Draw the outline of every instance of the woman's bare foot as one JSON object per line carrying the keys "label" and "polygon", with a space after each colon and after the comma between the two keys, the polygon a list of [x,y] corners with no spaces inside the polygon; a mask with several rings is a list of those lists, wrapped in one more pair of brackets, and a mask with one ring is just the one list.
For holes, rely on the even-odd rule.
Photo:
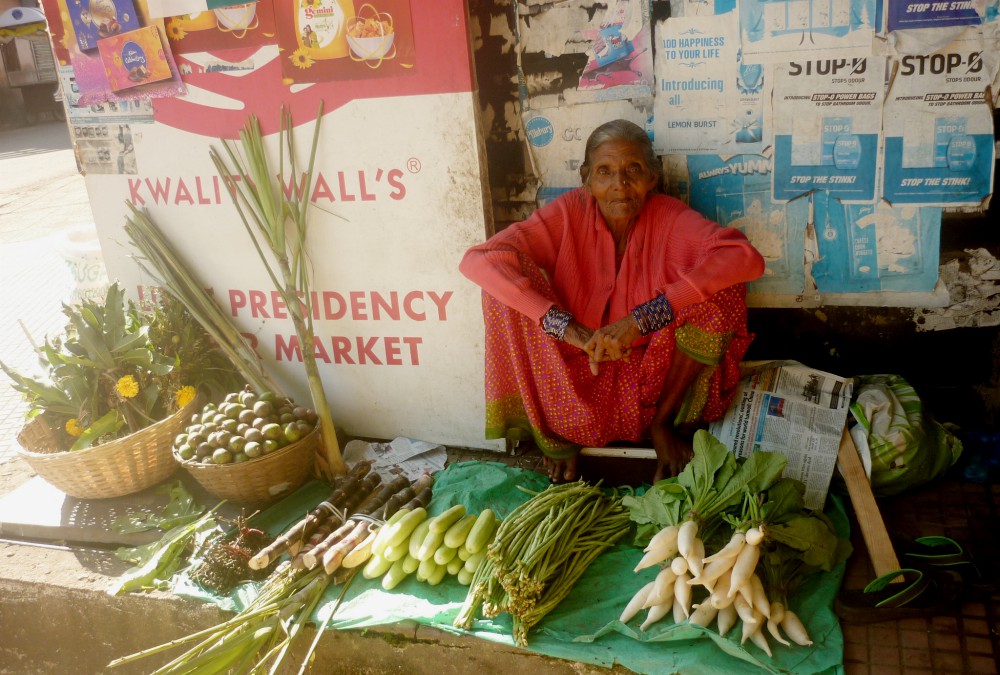
{"label": "woman's bare foot", "polygon": [[577,480],[577,459],[575,455],[566,459],[560,460],[544,457],[544,465],[552,482],[556,483],[571,482]]}
{"label": "woman's bare foot", "polygon": [[657,457],[657,466],[653,479],[654,483],[665,478],[678,475],[692,458],[692,444],[676,432],[672,424],[666,419],[654,420],[650,428],[650,432]]}

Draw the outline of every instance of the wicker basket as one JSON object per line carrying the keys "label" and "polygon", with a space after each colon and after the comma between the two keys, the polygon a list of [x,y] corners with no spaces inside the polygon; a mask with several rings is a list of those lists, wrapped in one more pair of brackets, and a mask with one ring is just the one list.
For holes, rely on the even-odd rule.
{"label": "wicker basket", "polygon": [[321,433],[318,426],[302,439],[261,457],[241,463],[219,464],[203,464],[195,462],[183,462],[182,466],[203,488],[216,497],[241,504],[264,506],[283,498],[304,484],[312,473],[315,455],[319,447]]}
{"label": "wicker basket", "polygon": [[185,426],[198,403],[197,398],[172,415],[139,431],[117,440],[97,446],[77,451],[60,451],[55,434],[42,416],[36,417],[21,430],[17,438],[22,448],[17,451],[38,475],[70,496],[81,499],[104,499],[135,493],[163,481],[175,472],[177,467],[171,448],[175,437]]}

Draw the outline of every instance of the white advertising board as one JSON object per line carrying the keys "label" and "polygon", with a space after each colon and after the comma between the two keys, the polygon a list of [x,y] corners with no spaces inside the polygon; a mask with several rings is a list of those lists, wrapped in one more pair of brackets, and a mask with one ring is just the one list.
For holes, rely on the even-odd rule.
{"label": "white advertising board", "polygon": [[259,114],[266,140],[276,159],[280,105],[289,106],[296,126],[295,139],[304,163],[321,99],[324,104],[314,181],[308,245],[314,270],[315,352],[335,423],[345,435],[374,438],[408,437],[443,444],[499,449],[497,442],[484,440],[483,334],[480,290],[456,271],[463,252],[486,237],[481,141],[476,119],[463,3],[452,1],[430,7],[412,6],[416,56],[412,71],[397,77],[291,85],[280,77],[280,51],[271,45],[253,54],[254,69],[198,73],[188,76],[192,96],[154,100],[155,123],[132,128],[136,173],[85,176],[109,277],[120,280],[138,300],[147,298],[155,281],[143,275],[123,231],[129,203],[144,208],[254,345],[272,376],[297,400],[309,400],[301,354],[292,325],[209,156],[210,146],[221,148],[220,136],[234,138],[249,114]]}

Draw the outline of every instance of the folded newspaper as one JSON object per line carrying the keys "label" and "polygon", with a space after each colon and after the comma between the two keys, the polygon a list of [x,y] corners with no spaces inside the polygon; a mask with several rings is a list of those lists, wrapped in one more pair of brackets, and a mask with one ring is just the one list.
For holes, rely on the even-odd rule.
{"label": "folded newspaper", "polygon": [[838,451],[852,396],[852,380],[814,369],[793,361],[778,361],[755,365],[749,368],[741,381],[732,404],[724,417],[710,425],[709,431],[739,457],[745,457],[757,450],[781,453],[788,461],[784,476],[799,480],[805,485],[804,503],[808,509],[822,509],[837,460]]}

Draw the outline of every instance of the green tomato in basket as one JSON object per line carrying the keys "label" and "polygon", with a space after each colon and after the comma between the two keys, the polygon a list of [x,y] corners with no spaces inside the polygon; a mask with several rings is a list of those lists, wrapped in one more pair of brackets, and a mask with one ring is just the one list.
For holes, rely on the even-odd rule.
{"label": "green tomato in basket", "polygon": [[249,458],[256,458],[263,455],[264,451],[262,443],[254,441],[248,441],[243,448],[243,453]]}
{"label": "green tomato in basket", "polygon": [[281,447],[276,440],[269,440],[264,441],[262,445],[264,454],[269,454],[277,450]]}
{"label": "green tomato in basket", "polygon": [[251,425],[256,418],[256,416],[252,410],[244,407],[239,413],[237,417],[238,422],[242,424]]}
{"label": "green tomato in basket", "polygon": [[275,423],[271,423],[264,426],[261,431],[265,439],[277,441],[281,437],[283,432],[280,424]]}
{"label": "green tomato in basket", "polygon": [[253,411],[258,418],[266,418],[270,416],[274,413],[274,407],[272,403],[268,401],[261,400],[254,404]]}
{"label": "green tomato in basket", "polygon": [[242,452],[247,444],[247,440],[243,436],[234,435],[229,439],[228,448],[231,452],[236,453]]}
{"label": "green tomato in basket", "polygon": [[264,436],[261,430],[257,428],[251,427],[244,432],[243,437],[248,441],[261,443],[264,439],[265,441]]}
{"label": "green tomato in basket", "polygon": [[212,455],[215,449],[212,445],[207,442],[204,442],[196,446],[195,451],[196,456],[200,459],[204,459],[206,457],[211,458]]}
{"label": "green tomato in basket", "polygon": [[283,433],[286,440],[290,443],[294,443],[302,439],[302,434],[296,422],[293,421],[286,424],[283,428]]}
{"label": "green tomato in basket", "polygon": [[225,464],[232,463],[233,459],[233,454],[228,450],[224,448],[217,448],[212,455],[213,462],[217,464]]}
{"label": "green tomato in basket", "polygon": [[182,460],[186,461],[190,460],[195,457],[195,449],[190,444],[185,443],[177,447],[177,451],[178,455]]}
{"label": "green tomato in basket", "polygon": [[232,463],[236,464],[245,462],[249,460],[248,456],[242,452],[240,452],[233,455]]}

